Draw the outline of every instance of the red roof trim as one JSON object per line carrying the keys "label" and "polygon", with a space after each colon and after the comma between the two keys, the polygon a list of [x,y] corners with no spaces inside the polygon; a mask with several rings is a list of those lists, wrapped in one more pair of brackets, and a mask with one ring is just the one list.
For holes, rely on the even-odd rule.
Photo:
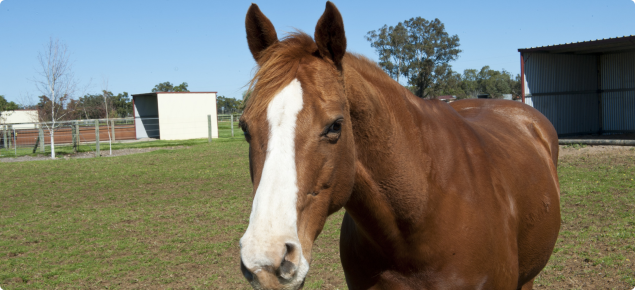
{"label": "red roof trim", "polygon": [[455,99],[457,98],[452,95],[445,95],[443,96],[438,96],[437,99]]}
{"label": "red roof trim", "polygon": [[218,93],[216,92],[155,92],[153,93],[162,94],[195,94],[200,93],[198,94],[203,93]]}

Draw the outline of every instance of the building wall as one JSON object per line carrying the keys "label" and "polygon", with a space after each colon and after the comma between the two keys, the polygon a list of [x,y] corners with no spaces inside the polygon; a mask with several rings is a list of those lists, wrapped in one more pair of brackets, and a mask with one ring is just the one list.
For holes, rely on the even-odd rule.
{"label": "building wall", "polygon": [[201,138],[208,138],[208,115],[211,115],[212,125],[212,138],[218,138],[218,128],[216,111],[216,93],[158,93],[157,97],[158,101],[158,107],[160,134],[161,140],[177,140]]}
{"label": "building wall", "polygon": [[145,138],[160,138],[157,97],[151,96],[133,96],[134,100],[134,110],[136,133],[138,139]]}
{"label": "building wall", "polygon": [[626,53],[601,55],[601,87],[605,91],[602,95],[602,124],[604,132],[610,132],[635,131],[635,52],[630,52]]}
{"label": "building wall", "polygon": [[24,123],[38,123],[38,114],[36,110],[17,110],[15,111],[5,111],[0,114],[0,124],[4,125],[8,125],[17,124],[12,126],[16,129],[30,129],[38,127],[34,124],[21,124]]}
{"label": "building wall", "polygon": [[592,55],[532,53],[524,53],[526,82],[525,89],[526,99],[525,103],[534,107],[544,114],[553,124],[559,135],[629,132],[635,131],[635,52]]}
{"label": "building wall", "polygon": [[598,105],[597,84],[597,57],[593,55],[580,55],[533,53],[524,53],[526,78],[525,87],[526,103],[537,109],[551,121],[559,135],[580,134],[590,134],[598,131],[600,127]]}

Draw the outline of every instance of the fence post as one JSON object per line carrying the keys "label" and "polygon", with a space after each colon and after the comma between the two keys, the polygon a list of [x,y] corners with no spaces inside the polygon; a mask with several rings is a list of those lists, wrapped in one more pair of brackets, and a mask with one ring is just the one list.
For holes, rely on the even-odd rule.
{"label": "fence post", "polygon": [[11,128],[13,132],[13,139],[14,143],[13,141],[14,151],[14,156],[17,157],[17,135],[15,131],[15,127],[12,125],[11,124]]}
{"label": "fence post", "polygon": [[73,130],[75,131],[75,141],[74,146],[76,151],[79,149],[80,139],[79,121],[75,121],[74,123],[75,125]]}
{"label": "fence post", "polygon": [[95,157],[100,157],[100,145],[99,138],[99,120],[95,120],[95,129],[96,147],[96,153]]}
{"label": "fence post", "polygon": [[12,125],[8,125],[6,126],[8,133],[8,139],[6,144],[8,144],[7,148],[10,149],[12,148]]}
{"label": "fence post", "polygon": [[40,124],[39,129],[39,133],[40,151],[41,153],[45,153],[45,145],[44,134],[42,126],[42,124]]}
{"label": "fence post", "polygon": [[76,143],[77,135],[76,137],[75,126],[76,121],[72,123],[74,124],[69,125],[72,127],[70,128],[72,139],[72,144],[73,152],[77,152]]}
{"label": "fence post", "polygon": [[212,126],[211,115],[206,116],[208,117],[208,143],[211,143],[212,141]]}
{"label": "fence post", "polygon": [[230,114],[231,120],[231,136],[234,137],[234,119],[233,114]]}
{"label": "fence post", "polygon": [[7,132],[7,125],[2,125],[4,141],[3,143],[3,147],[6,149],[8,149]]}
{"label": "fence post", "polygon": [[12,146],[15,146],[15,132],[13,125],[9,125],[11,126],[8,126],[9,130],[9,135],[10,133],[9,140],[9,148],[12,148]]}
{"label": "fence post", "polygon": [[111,120],[111,124],[112,138],[112,142],[115,142],[116,141],[115,134],[115,120]]}

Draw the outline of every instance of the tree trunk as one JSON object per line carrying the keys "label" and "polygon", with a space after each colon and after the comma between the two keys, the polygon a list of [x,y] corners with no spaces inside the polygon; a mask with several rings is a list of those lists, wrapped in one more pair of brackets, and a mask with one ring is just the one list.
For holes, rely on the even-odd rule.
{"label": "tree trunk", "polygon": [[50,141],[51,151],[51,158],[54,159],[55,157],[55,153],[54,136],[54,131],[52,130],[50,130],[51,142]]}

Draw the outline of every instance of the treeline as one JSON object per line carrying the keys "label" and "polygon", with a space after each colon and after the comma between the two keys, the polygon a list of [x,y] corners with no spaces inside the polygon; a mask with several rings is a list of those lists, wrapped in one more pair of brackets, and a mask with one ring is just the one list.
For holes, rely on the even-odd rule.
{"label": "treeline", "polygon": [[[120,118],[133,117],[133,112],[132,97],[126,92],[115,94],[110,91],[103,91],[98,94],[87,94],[77,99],[69,99],[65,97],[60,98],[60,102],[65,105],[55,107],[56,120],[62,121],[69,120],[91,119]],[[53,102],[48,97],[43,95],[38,97],[38,103],[34,105],[21,106],[13,102],[9,102],[0,94],[0,112],[21,109],[31,109],[38,110],[40,120],[51,120]],[[217,114],[232,114],[241,113],[244,107],[244,101],[222,96],[217,96]],[[155,85],[151,92],[189,92],[187,82],[184,82],[179,85],[174,85],[168,81]],[[248,97],[250,94],[244,94]]]}
{"label": "treeline", "polygon": [[448,78],[440,80],[439,90],[432,92],[430,98],[446,95],[455,95],[458,99],[469,98],[475,98],[481,94],[487,94],[491,98],[502,98],[504,94],[510,94],[515,98],[519,96],[521,88],[520,75],[514,76],[506,70],[499,71],[490,69],[490,66],[484,66],[481,70],[469,69],[464,70],[463,74],[451,71]]}
{"label": "treeline", "polygon": [[243,109],[244,105],[244,104],[243,100],[238,100],[234,98],[230,98],[223,96],[217,96],[217,114],[232,114],[241,113]]}
{"label": "treeline", "polygon": [[[116,118],[132,117],[132,104],[131,99],[127,92],[120,93],[116,95],[109,91],[103,91],[102,94],[88,94],[78,99],[71,99],[67,101],[63,107],[56,108],[56,120],[63,121],[68,120],[91,119]],[[53,102],[46,96],[38,96],[39,101],[36,105],[23,107],[26,109],[37,109],[40,120],[51,120]]]}
{"label": "treeline", "polygon": [[[133,117],[133,112],[132,99],[128,92],[115,94],[110,91],[103,91],[98,94],[87,94],[77,99],[68,99],[64,96],[60,101],[65,105],[56,107],[56,120],[62,121],[67,120],[92,119],[117,118]],[[33,109],[38,110],[40,120],[51,120],[53,102],[48,97],[43,95],[38,97],[38,103],[34,105],[21,106],[13,102],[7,102],[4,96],[0,95],[0,111],[6,111],[20,109]],[[217,96],[217,114],[234,114],[241,113],[244,108],[244,100],[222,96]],[[187,82],[184,82],[179,85],[174,85],[168,81],[157,85],[150,91],[155,92],[189,92]],[[243,95],[243,99],[249,98],[249,94],[246,91]]]}

